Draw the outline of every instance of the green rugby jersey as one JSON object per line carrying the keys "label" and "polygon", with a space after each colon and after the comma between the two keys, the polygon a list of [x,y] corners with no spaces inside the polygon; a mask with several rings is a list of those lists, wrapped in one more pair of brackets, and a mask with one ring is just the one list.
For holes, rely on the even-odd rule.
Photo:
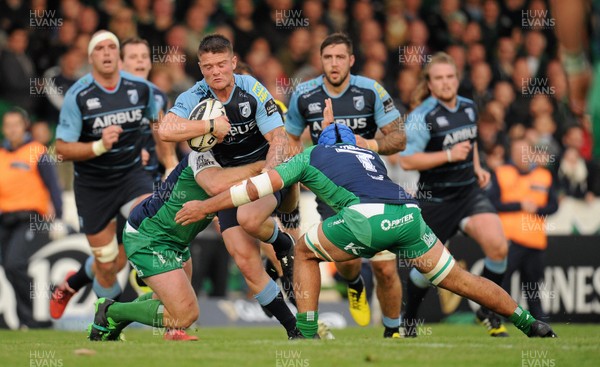
{"label": "green rugby jersey", "polygon": [[[196,235],[207,227],[213,219],[214,213],[202,220],[185,226],[175,223],[175,215],[182,207],[184,203],[193,200],[204,200],[210,197],[205,190],[200,187],[195,180],[195,176],[204,169],[211,167],[220,167],[210,152],[201,153],[193,152],[183,159],[165,181],[154,190],[153,194],[133,209],[128,219],[128,225],[125,231],[137,231],[142,234],[148,236],[150,240],[170,243],[185,249]],[[128,255],[147,245],[147,243],[128,243],[125,248]]]}

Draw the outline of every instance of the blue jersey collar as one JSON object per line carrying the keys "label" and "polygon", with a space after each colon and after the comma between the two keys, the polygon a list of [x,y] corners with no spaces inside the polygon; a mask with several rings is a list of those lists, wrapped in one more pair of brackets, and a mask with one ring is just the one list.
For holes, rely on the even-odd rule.
{"label": "blue jersey collar", "polygon": [[332,96],[327,89],[325,84],[324,82],[325,76],[323,73],[319,78],[320,78],[318,81],[322,83],[322,87],[327,96],[333,99],[341,98],[349,88],[350,88],[354,81],[355,76],[353,74],[349,74],[349,82],[346,88],[340,93],[336,96]]}

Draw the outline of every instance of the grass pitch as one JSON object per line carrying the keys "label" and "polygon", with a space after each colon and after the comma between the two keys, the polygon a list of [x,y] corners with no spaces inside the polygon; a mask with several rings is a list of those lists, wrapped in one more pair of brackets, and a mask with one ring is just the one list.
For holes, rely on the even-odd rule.
{"label": "grass pitch", "polygon": [[85,332],[53,331],[0,331],[0,366],[21,367],[43,366],[50,367],[95,367],[135,366],[144,367],[229,366],[242,367],[250,366],[297,367],[337,366],[344,367],[371,366],[533,366],[537,367],[598,366],[600,358],[600,325],[552,325],[560,338],[554,339],[527,339],[518,329],[507,325],[511,338],[491,338],[486,335],[483,327],[475,325],[430,324],[425,326],[423,335],[415,339],[384,340],[382,336],[383,328],[374,327],[333,330],[336,340],[309,340],[287,341],[282,328],[207,328],[191,329],[189,333],[200,336],[199,342],[167,342],[162,340],[158,330],[146,329],[126,330],[127,342],[89,342]]}

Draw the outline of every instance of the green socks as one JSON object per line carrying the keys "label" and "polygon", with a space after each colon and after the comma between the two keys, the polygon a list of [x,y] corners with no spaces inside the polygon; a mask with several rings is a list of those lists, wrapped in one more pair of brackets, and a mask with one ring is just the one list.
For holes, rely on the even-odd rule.
{"label": "green socks", "polygon": [[508,318],[520,330],[527,335],[529,334],[531,325],[537,320],[526,310],[525,310],[519,305],[515,310],[513,314]]}
{"label": "green socks", "polygon": [[163,319],[164,307],[160,300],[150,300],[146,300],[133,302],[123,303],[116,302],[109,307],[107,311],[107,316],[115,322],[118,323],[126,321],[135,321],[153,327],[163,327]]}
{"label": "green socks", "polygon": [[309,311],[304,313],[297,313],[296,318],[297,318],[296,325],[304,337],[308,339],[312,339],[318,330],[318,311]]}

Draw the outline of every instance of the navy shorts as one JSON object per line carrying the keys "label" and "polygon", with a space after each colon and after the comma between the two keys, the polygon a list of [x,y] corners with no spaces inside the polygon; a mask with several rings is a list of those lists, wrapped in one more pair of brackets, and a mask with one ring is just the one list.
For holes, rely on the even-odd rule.
{"label": "navy shorts", "polygon": [[122,244],[122,231],[124,227],[126,218],[120,215],[120,208],[125,204],[144,194],[151,194],[153,190],[153,183],[151,177],[141,167],[137,167],[123,176],[115,179],[105,180],[100,177],[94,180],[88,178],[76,177],[74,183],[74,190],[79,219],[80,231],[85,234],[96,234],[105,228],[112,219],[117,218],[117,240]]}
{"label": "navy shorts", "polygon": [[460,223],[463,219],[476,214],[485,213],[497,213],[495,208],[481,189],[477,188],[472,190],[466,195],[452,200],[441,202],[423,201],[419,203],[421,209],[421,213],[426,223],[433,231],[443,244],[460,230]]}

